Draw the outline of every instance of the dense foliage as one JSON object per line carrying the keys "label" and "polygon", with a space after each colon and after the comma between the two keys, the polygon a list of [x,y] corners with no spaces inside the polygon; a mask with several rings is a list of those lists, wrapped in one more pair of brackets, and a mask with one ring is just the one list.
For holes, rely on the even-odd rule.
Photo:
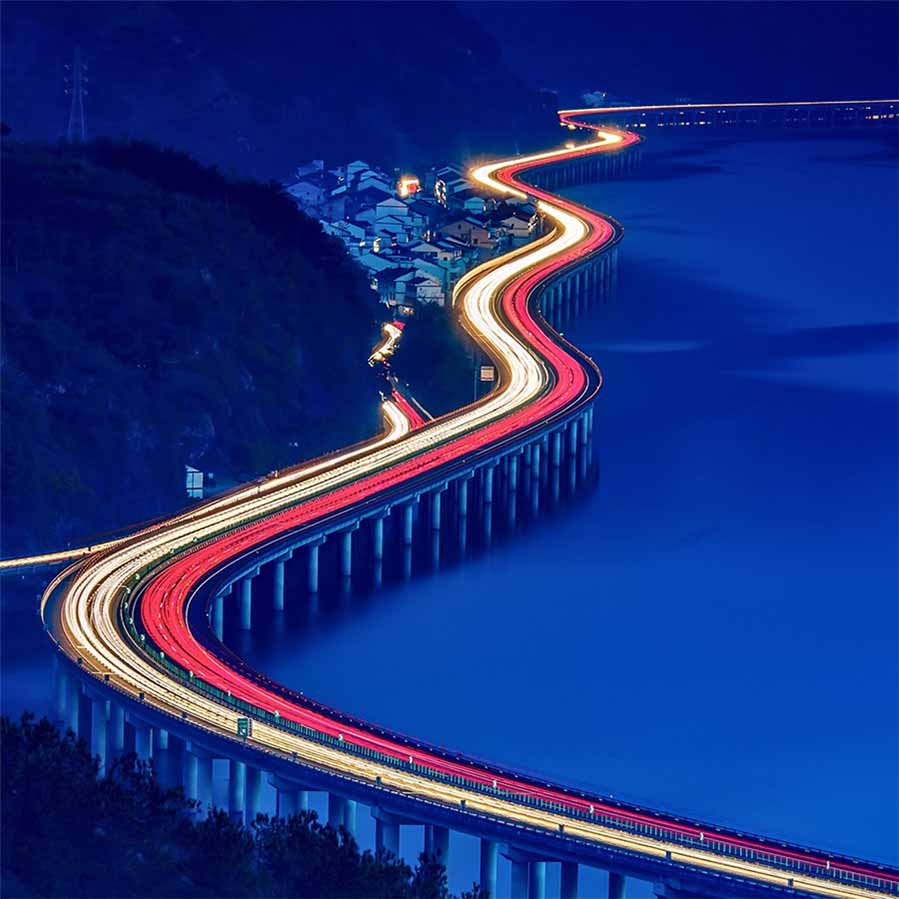
{"label": "dense foliage", "polygon": [[458,408],[472,401],[474,388],[472,355],[474,349],[470,339],[462,331],[449,309],[425,304],[406,323],[403,335],[391,362],[391,367],[401,380],[410,383],[415,396],[432,415],[440,415]]}
{"label": "dense foliage", "polygon": [[[118,760],[105,777],[98,777],[97,767],[84,742],[60,733],[49,721],[24,714],[19,722],[2,718],[2,854],[4,895],[37,895],[48,897],[344,897],[363,899],[450,899],[443,866],[423,855],[414,870],[391,855],[361,852],[350,834],[319,823],[314,811],[284,819],[261,816],[247,828],[219,809],[203,819],[181,790],[162,789],[149,766],[128,755]],[[484,899],[477,887],[462,899]]]}
{"label": "dense foliage", "polygon": [[368,436],[377,428],[377,389],[365,360],[377,335],[375,303],[361,272],[315,222],[302,215],[276,185],[231,180],[181,154],[140,143],[98,143],[76,148],[39,148],[3,140],[3,395],[3,554],[55,546],[168,511],[183,503],[184,464],[193,464],[224,479],[247,478]]}

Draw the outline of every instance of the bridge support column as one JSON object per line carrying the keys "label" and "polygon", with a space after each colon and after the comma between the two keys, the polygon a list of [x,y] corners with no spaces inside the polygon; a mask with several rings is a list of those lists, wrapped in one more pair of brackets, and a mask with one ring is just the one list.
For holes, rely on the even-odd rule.
{"label": "bridge support column", "polygon": [[383,576],[384,534],[384,521],[390,514],[389,508],[375,514],[371,520],[372,550],[372,583],[374,587],[382,586]]}
{"label": "bridge support column", "polygon": [[546,862],[541,860],[532,860],[528,866],[528,895],[529,899],[545,899]]}
{"label": "bridge support column", "polygon": [[273,609],[276,611],[284,611],[285,584],[285,568],[286,562],[292,558],[293,552],[290,551],[274,562],[273,579]]}
{"label": "bridge support column", "polygon": [[456,482],[457,486],[457,501],[456,505],[457,515],[457,535],[460,556],[464,557],[467,549],[468,513],[468,484],[474,473],[471,472],[464,475]]}
{"label": "bridge support column", "polygon": [[625,899],[626,895],[626,883],[625,876],[619,873],[609,871],[609,899]]}
{"label": "bridge support column", "polygon": [[107,758],[107,742],[108,736],[107,732],[108,718],[107,699],[91,697],[91,753],[99,758],[99,772],[102,777],[107,770],[106,764]]}
{"label": "bridge support column", "polygon": [[442,495],[447,488],[447,484],[443,484],[436,488],[431,493],[431,514],[432,568],[436,571],[439,567],[440,559]]}
{"label": "bridge support column", "polygon": [[128,720],[132,727],[134,736],[134,752],[138,760],[142,762],[148,762],[151,757],[151,727],[144,721],[130,714],[129,713]]}
{"label": "bridge support column", "polygon": [[76,676],[66,675],[66,714],[65,721],[67,729],[72,731],[76,737],[79,735],[80,718],[81,686],[79,681]]}
{"label": "bridge support column", "polygon": [[359,526],[359,522],[357,522],[341,534],[341,565],[340,570],[342,585],[342,589],[345,594],[350,592],[352,584],[352,547],[353,535]]}
{"label": "bridge support column", "polygon": [[575,491],[577,482],[577,459],[578,437],[578,430],[577,419],[568,423],[568,460],[569,490],[572,495]]}
{"label": "bridge support column", "polygon": [[560,869],[560,899],[578,899],[578,864],[574,862],[561,862]]}
{"label": "bridge support column", "polygon": [[507,517],[508,525],[510,529],[515,527],[517,515],[517,496],[519,460],[517,452],[508,457],[507,485]]}
{"label": "bridge support column", "polygon": [[286,819],[308,810],[308,793],[299,783],[278,777],[273,777],[269,781],[275,789],[277,794],[276,802],[277,816]]}
{"label": "bridge support column", "polygon": [[387,852],[399,857],[399,832],[401,819],[396,816],[384,811],[379,808],[374,808],[372,813],[376,823],[376,851],[381,852]]}
{"label": "bridge support column", "polygon": [[510,891],[511,899],[528,899],[528,862],[524,860],[510,860],[511,868],[511,887]]}
{"label": "bridge support column", "polygon": [[246,764],[230,758],[229,763],[228,796],[228,811],[231,819],[243,824],[245,815],[246,779]]}
{"label": "bridge support column", "polygon": [[586,479],[588,460],[588,420],[589,410],[580,417],[578,426],[579,452],[578,464],[579,468],[578,476],[582,482]]}
{"label": "bridge support column", "polygon": [[350,835],[355,835],[357,810],[357,804],[355,800],[351,800],[329,793],[328,802],[328,823],[334,828],[344,827]]}
{"label": "bridge support column", "polygon": [[551,436],[552,454],[551,461],[552,475],[551,473],[552,485],[552,499],[554,505],[558,504],[560,496],[560,478],[561,456],[561,431],[554,431]]}
{"label": "bridge support column", "polygon": [[199,800],[199,783],[198,760],[197,756],[190,750],[188,746],[185,746],[182,756],[182,787],[185,795],[188,799]]}
{"label": "bridge support column", "polygon": [[65,727],[67,719],[67,709],[68,693],[67,674],[63,668],[58,656],[54,656],[53,665],[53,681],[55,722],[59,725]]}
{"label": "bridge support column", "polygon": [[204,753],[197,756],[197,764],[198,798],[201,804],[200,809],[201,815],[205,817],[213,801],[213,756]]}
{"label": "bridge support column", "polygon": [[337,794],[329,793],[328,798],[328,823],[332,828],[336,829],[343,826],[345,818],[345,799]]}
{"label": "bridge support column", "polygon": [[403,505],[403,576],[407,581],[411,576],[412,572],[412,555],[414,528],[415,509],[418,502],[417,496]]}
{"label": "bridge support column", "polygon": [[489,547],[492,537],[492,512],[494,493],[494,470],[497,463],[488,463],[482,470],[482,493],[483,515],[483,536],[485,545]]}
{"label": "bridge support column", "polygon": [[110,763],[124,754],[125,744],[125,717],[124,708],[116,702],[110,701],[108,716],[108,744],[107,757]]}
{"label": "bridge support column", "polygon": [[496,899],[498,844],[494,841],[482,838],[480,842],[480,873],[479,882],[482,890],[487,892],[491,899]]}
{"label": "bridge support column", "polygon": [[182,757],[182,779],[185,795],[199,803],[199,813],[204,816],[208,813],[208,809],[212,802],[213,772],[213,755],[202,747],[196,745],[191,741],[186,741]]}
{"label": "bridge support column", "polygon": [[254,822],[259,813],[261,796],[262,778],[262,770],[253,766],[245,765],[245,806],[246,824],[250,824]]}
{"label": "bridge support column", "polygon": [[319,549],[326,539],[322,537],[308,544],[307,561],[307,590],[310,595],[317,596],[319,589]]}
{"label": "bridge support column", "polygon": [[163,787],[170,788],[175,786],[181,781],[174,765],[172,751],[170,747],[170,736],[168,730],[154,726],[152,738],[153,766],[158,780]]}
{"label": "bridge support column", "polygon": [[252,607],[252,580],[258,575],[259,571],[257,568],[255,571],[243,577],[240,582],[240,629],[249,631],[251,629]]}
{"label": "bridge support column", "polygon": [[532,447],[530,487],[531,513],[534,518],[538,517],[539,511],[540,495],[541,449],[540,443],[535,443]]}
{"label": "bridge support column", "polygon": [[532,476],[533,448],[529,443],[524,449],[522,455],[522,462],[520,475],[521,487],[521,492],[526,502],[530,494],[530,487]]}
{"label": "bridge support column", "polygon": [[427,825],[425,829],[425,852],[429,855],[434,857],[438,863],[448,869],[449,865],[449,832],[448,828],[436,825]]}

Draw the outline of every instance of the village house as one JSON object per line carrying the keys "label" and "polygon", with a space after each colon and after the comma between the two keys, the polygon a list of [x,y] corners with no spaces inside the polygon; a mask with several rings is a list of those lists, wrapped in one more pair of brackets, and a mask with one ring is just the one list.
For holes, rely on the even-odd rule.
{"label": "village house", "polygon": [[480,249],[493,249],[496,245],[495,239],[481,221],[470,217],[466,217],[452,221],[440,228],[439,232],[445,236],[454,238],[466,245]]}

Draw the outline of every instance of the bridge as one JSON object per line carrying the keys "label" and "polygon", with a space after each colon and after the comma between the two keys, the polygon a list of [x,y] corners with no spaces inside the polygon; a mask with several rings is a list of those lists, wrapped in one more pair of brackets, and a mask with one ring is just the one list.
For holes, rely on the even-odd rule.
{"label": "bridge", "polygon": [[272,682],[242,661],[222,642],[226,603],[234,606],[240,629],[250,630],[262,611],[284,609],[286,571],[303,574],[306,603],[315,604],[326,585],[341,592],[382,585],[386,570],[408,579],[418,568],[438,569],[448,552],[462,559],[473,544],[488,548],[498,530],[513,531],[523,518],[536,518],[590,482],[594,449],[593,404],[603,381],[596,365],[565,340],[560,331],[574,315],[609,298],[615,286],[621,227],[611,218],[549,193],[548,185],[615,174],[637,163],[639,132],[603,124],[607,110],[563,111],[563,124],[591,134],[585,142],[479,167],[471,176],[493,192],[535,201],[547,227],[540,239],[469,271],[452,296],[462,326],[497,370],[496,386],[487,396],[451,414],[413,423],[394,402],[386,431],[371,440],[257,481],[120,539],[90,548],[51,580],[40,603],[46,629],[59,650],[55,683],[57,714],[73,731],[84,733],[102,765],[127,748],[152,761],[164,783],[180,783],[188,795],[208,804],[214,759],[228,760],[230,814],[253,820],[265,779],[275,788],[281,815],[307,807],[311,791],[328,794],[328,822],[354,832],[360,804],[372,809],[378,848],[397,853],[402,827],[424,827],[426,848],[448,865],[451,830],[480,838],[480,883],[494,897],[500,856],[510,863],[512,896],[543,899],[547,864],[561,865],[561,896],[576,897],[580,865],[608,870],[610,897],[624,897],[628,877],[652,881],[659,897],[812,895],[851,897],[899,895],[899,871],[891,867],[743,832],[547,782],[368,724]]}

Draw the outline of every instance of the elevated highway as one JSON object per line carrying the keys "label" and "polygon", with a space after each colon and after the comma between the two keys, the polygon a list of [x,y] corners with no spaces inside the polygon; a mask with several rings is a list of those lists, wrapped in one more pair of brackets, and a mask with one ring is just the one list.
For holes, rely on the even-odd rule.
{"label": "elevated highway", "polygon": [[282,810],[301,809],[313,789],[329,793],[329,820],[352,831],[358,802],[373,807],[379,848],[396,851],[400,826],[423,825],[433,854],[447,862],[450,828],[481,837],[481,882],[495,896],[498,852],[512,865],[512,896],[544,896],[546,863],[562,864],[562,896],[576,896],[579,864],[608,869],[610,895],[623,896],[626,876],[652,880],[660,896],[810,895],[852,897],[899,894],[899,871],[885,866],[635,806],[519,774],[351,718],[272,682],[242,662],[221,642],[224,603],[237,603],[241,627],[251,628],[261,570],[272,568],[272,606],[283,609],[285,565],[303,563],[309,597],[320,592],[320,548],[337,543],[338,579],[345,590],[361,577],[380,585],[388,544],[401,558],[404,577],[411,574],[416,543],[436,568],[450,535],[463,555],[469,539],[488,546],[498,521],[511,528],[522,514],[533,516],[587,480],[592,454],[592,403],[602,383],[598,368],[551,327],[608,295],[614,285],[620,226],[610,218],[554,196],[541,184],[562,170],[589,175],[632,152],[640,140],[635,132],[590,123],[589,110],[562,121],[594,133],[582,144],[482,166],[471,175],[490,191],[535,200],[549,228],[538,241],[478,267],[463,278],[452,298],[462,324],[497,370],[497,386],[484,398],[454,413],[410,426],[404,414],[379,438],[260,481],[93,551],[54,578],[41,601],[45,624],[60,650],[59,714],[77,728],[89,703],[91,746],[103,761],[124,747],[125,720],[135,749],[198,799],[207,799],[212,758],[229,759],[231,813],[254,816],[263,772],[271,778]]}

